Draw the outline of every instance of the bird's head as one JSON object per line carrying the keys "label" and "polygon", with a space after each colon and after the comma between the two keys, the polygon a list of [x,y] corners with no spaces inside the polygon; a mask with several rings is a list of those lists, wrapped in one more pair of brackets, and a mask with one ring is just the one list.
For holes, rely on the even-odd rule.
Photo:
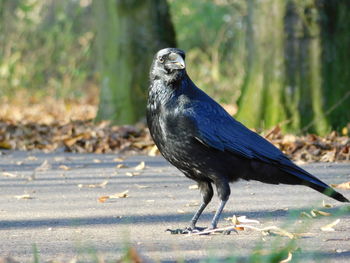
{"label": "bird's head", "polygon": [[175,48],[166,48],[157,52],[153,60],[150,73],[151,79],[161,79],[169,83],[176,81],[182,78],[185,74],[185,52],[179,49]]}

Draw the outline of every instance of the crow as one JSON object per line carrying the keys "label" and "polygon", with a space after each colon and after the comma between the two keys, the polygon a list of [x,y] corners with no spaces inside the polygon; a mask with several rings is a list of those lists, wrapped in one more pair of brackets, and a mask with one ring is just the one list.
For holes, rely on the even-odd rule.
{"label": "crow", "polygon": [[195,85],[186,73],[185,58],[185,52],[176,48],[166,48],[157,52],[152,63],[150,73],[150,84],[148,92],[147,111],[147,123],[152,137],[160,152],[166,160],[179,169],[187,177],[197,182],[202,196],[202,202],[192,219],[189,227],[183,229],[185,233],[202,230],[196,227],[197,220],[213,197],[213,184],[216,188],[218,197],[221,201],[208,229],[215,229],[223,209],[230,196],[230,183],[239,179],[260,181],[265,183],[274,184],[305,185],[341,202],[350,202],[345,197],[317,178],[295,164],[274,145],[236,120],[229,114],[215,101]]}

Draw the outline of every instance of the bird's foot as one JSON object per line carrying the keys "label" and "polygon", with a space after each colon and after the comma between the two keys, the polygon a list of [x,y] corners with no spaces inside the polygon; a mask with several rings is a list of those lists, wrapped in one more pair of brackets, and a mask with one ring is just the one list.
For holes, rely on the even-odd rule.
{"label": "bird's foot", "polygon": [[199,233],[204,230],[206,229],[203,227],[187,227],[183,229],[166,229],[166,232],[170,232],[170,234],[188,234]]}

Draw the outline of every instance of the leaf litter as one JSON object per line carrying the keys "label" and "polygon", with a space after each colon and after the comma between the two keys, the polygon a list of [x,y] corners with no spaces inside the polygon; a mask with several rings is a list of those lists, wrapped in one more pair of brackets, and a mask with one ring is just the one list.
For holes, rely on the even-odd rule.
{"label": "leaf litter", "polygon": [[110,181],[106,180],[101,183],[99,184],[78,184],[78,187],[81,188],[105,188],[106,186],[109,182]]}
{"label": "leaf litter", "polygon": [[[68,108],[65,101],[53,101],[49,98],[34,105],[22,102],[17,104],[7,103],[0,104],[0,149],[25,150],[41,150],[47,152],[62,149],[67,152],[86,153],[142,153],[151,156],[159,155],[159,151],[153,142],[148,130],[144,123],[133,125],[116,126],[107,121],[93,122],[97,112],[97,101],[95,105],[83,100],[75,102],[71,101]],[[312,134],[297,136],[290,134],[283,134],[279,125],[267,131],[263,135],[292,159],[300,163],[320,161],[326,162],[341,161],[350,161],[350,140],[347,127],[342,133],[333,132],[323,137]],[[26,107],[31,107],[30,115]],[[54,110],[51,105],[55,105]]]}
{"label": "leaf litter", "polygon": [[125,198],[129,197],[128,192],[129,194],[129,190],[125,190],[125,191],[118,193],[106,196],[100,196],[98,199],[99,202],[103,203],[109,199],[114,199]]}

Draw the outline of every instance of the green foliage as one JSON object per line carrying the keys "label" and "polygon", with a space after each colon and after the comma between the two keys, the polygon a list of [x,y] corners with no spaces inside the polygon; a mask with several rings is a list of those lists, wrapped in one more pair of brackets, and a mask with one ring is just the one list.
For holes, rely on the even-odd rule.
{"label": "green foliage", "polygon": [[92,71],[93,66],[91,54],[91,45],[94,35],[88,20],[90,10],[82,5],[82,1],[49,1],[27,0],[20,1],[0,0],[0,11],[2,22],[0,29],[0,34],[5,37],[0,38],[0,95],[14,95],[19,89],[30,89],[33,93],[44,94],[49,94],[66,97],[72,92],[78,95],[82,92],[84,83],[86,83]]}
{"label": "green foliage", "polygon": [[232,0],[228,1],[213,1],[207,0],[201,1],[169,0],[173,20],[177,35],[178,46],[187,52],[187,61],[189,74],[198,86],[219,100],[224,103],[234,104],[238,98],[244,75],[244,56],[245,58],[244,39],[245,31],[243,30],[246,8],[246,4],[241,1]]}

